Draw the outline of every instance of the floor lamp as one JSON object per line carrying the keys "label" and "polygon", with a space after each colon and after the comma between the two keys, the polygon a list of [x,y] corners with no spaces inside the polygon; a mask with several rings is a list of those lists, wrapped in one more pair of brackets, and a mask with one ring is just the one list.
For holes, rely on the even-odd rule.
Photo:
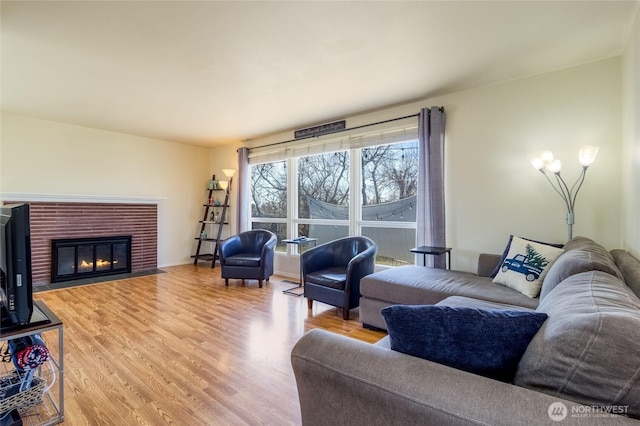
{"label": "floor lamp", "polygon": [[[541,157],[533,159],[530,164],[542,173],[553,188],[562,198],[566,205],[567,211],[568,239],[572,240],[572,227],[574,223],[575,202],[578,193],[584,181],[587,169],[594,161],[598,152],[598,147],[590,145],[586,145],[580,148],[579,155],[579,161],[582,166],[582,173],[570,189],[561,176],[561,161],[554,158],[551,151],[544,151]],[[555,183],[549,176],[548,172],[555,176]]]}

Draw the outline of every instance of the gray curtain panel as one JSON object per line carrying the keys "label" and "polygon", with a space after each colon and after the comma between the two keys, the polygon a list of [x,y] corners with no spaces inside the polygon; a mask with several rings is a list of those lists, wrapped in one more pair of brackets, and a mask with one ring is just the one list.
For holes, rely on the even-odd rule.
{"label": "gray curtain panel", "polygon": [[[418,246],[446,246],[445,207],[444,182],[444,150],[445,116],[444,108],[436,106],[422,109],[419,114],[419,170],[417,204],[417,231],[416,242]],[[427,265],[443,269],[445,268],[445,256],[427,256]]]}
{"label": "gray curtain panel", "polygon": [[238,178],[237,188],[238,192],[236,214],[237,233],[241,233],[250,229],[249,218],[250,214],[250,210],[249,202],[251,198],[250,193],[250,171],[248,159],[249,151],[245,146],[237,150],[238,156]]}

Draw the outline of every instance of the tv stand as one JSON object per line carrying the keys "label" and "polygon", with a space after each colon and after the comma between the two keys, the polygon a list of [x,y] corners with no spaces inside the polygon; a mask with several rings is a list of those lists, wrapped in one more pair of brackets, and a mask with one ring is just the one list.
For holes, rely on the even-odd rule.
{"label": "tv stand", "polygon": [[14,331],[18,331],[40,325],[48,324],[52,322],[42,311],[34,302],[33,311],[29,323],[21,325],[12,323],[8,312],[3,304],[0,304],[1,311],[0,330],[0,335],[4,337],[5,334]]}
{"label": "tv stand", "polygon": [[[43,365],[37,373],[48,383],[56,381],[50,388],[44,392],[41,403],[28,407],[17,409],[22,419],[29,419],[29,422],[24,424],[45,426],[57,424],[64,421],[64,364],[63,323],[42,301],[34,301],[34,311],[31,324],[15,327],[8,332],[3,328],[0,334],[0,343],[10,340],[37,334],[42,334],[49,350],[53,366],[49,369],[49,365]],[[9,374],[13,368],[13,363],[0,363],[0,377]],[[55,349],[57,341],[57,352]]]}

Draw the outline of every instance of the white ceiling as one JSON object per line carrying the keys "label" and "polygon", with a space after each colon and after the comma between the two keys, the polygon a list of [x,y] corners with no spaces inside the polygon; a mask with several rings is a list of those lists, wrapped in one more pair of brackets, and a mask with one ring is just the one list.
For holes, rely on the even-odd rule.
{"label": "white ceiling", "polygon": [[544,72],[617,55],[622,51],[638,1],[420,1],[339,2],[107,1],[1,1],[1,107],[6,112],[154,138],[211,146],[281,131],[301,128],[388,106],[461,89]]}

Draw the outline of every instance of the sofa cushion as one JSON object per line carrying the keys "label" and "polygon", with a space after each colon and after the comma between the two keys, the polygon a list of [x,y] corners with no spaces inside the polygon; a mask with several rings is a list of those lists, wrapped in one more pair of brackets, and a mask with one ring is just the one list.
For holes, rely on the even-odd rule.
{"label": "sofa cushion", "polygon": [[388,305],[397,304],[417,305],[424,304],[434,304],[453,295],[457,295],[533,308],[537,307],[538,299],[532,299],[514,290],[502,285],[492,283],[491,278],[482,277],[466,272],[411,265],[405,265],[384,270],[362,277],[360,291],[364,298],[383,301]]}
{"label": "sofa cushion", "polygon": [[594,252],[610,258],[613,261],[613,256],[602,246],[591,239],[581,236],[576,236],[566,243],[563,247],[565,251],[576,250],[584,250]]}
{"label": "sofa cushion", "polygon": [[454,308],[445,306],[423,305],[412,306],[394,305],[382,309],[389,334],[391,349],[473,373],[504,381],[511,380],[521,357],[530,341],[547,317],[545,313],[497,310],[493,311],[473,308]]}
{"label": "sofa cushion", "polygon": [[535,309],[515,305],[483,300],[469,297],[459,296],[451,296],[437,303],[436,306],[446,306],[454,308],[458,308],[462,307],[473,308],[488,310],[513,310],[534,312]]}
{"label": "sofa cushion", "polygon": [[572,249],[561,254],[551,266],[543,282],[540,294],[540,299],[542,299],[561,282],[568,277],[583,272],[597,270],[608,273],[622,279],[622,275],[609,255],[598,250]]}
{"label": "sofa cushion", "polygon": [[306,274],[305,277],[305,281],[311,283],[340,290],[344,290],[346,282],[346,266],[339,266],[325,269]]}
{"label": "sofa cushion", "polygon": [[599,271],[592,271],[572,275],[556,286],[541,302],[537,310],[548,314],[549,318],[532,340],[520,361],[514,380],[515,384],[555,396],[571,400],[588,405],[607,406],[628,406],[628,414],[640,418],[640,341],[637,336],[640,329],[640,301],[622,281],[610,274]]}
{"label": "sofa cushion", "polygon": [[390,340],[388,333],[387,335],[373,344],[376,346],[378,346],[387,349],[391,349]]}
{"label": "sofa cushion", "polygon": [[[497,275],[501,268],[504,261],[507,257],[514,237],[514,235],[510,235],[507,243],[505,249],[504,249],[500,260],[494,268],[493,272],[491,273],[490,277],[493,278]],[[517,237],[525,240],[558,248],[563,248],[563,244],[552,243],[544,242],[522,237]]]}
{"label": "sofa cushion", "polygon": [[562,249],[548,245],[527,240],[517,237],[513,237],[507,256],[503,261],[500,270],[493,280],[494,283],[502,284],[514,289],[532,298],[539,296],[542,283],[547,272],[555,260],[563,253]]}
{"label": "sofa cushion", "polygon": [[487,253],[480,253],[478,257],[477,271],[477,275],[481,277],[489,277],[493,278],[498,269],[502,262],[502,255]]}
{"label": "sofa cushion", "polygon": [[260,265],[261,257],[260,253],[241,253],[225,258],[225,264],[228,266],[257,267],[261,266]]}

